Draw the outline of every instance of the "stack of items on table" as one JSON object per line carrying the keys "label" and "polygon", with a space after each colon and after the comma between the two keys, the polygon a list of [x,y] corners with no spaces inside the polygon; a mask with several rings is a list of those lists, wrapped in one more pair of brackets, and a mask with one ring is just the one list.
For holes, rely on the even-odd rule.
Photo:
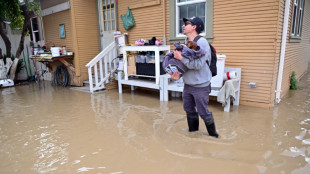
{"label": "stack of items on table", "polygon": [[[128,65],[127,69],[129,75],[138,75],[155,76],[155,52],[153,51],[140,51],[142,52],[137,52],[130,54],[127,55],[127,59]],[[152,39],[150,40],[139,39],[135,41],[135,45],[138,46],[158,46],[163,44],[162,42],[156,39],[156,37],[152,37]],[[165,73],[162,67],[162,63],[165,53],[161,51],[160,54],[160,75],[165,74]]]}
{"label": "stack of items on table", "polygon": [[[131,75],[138,75],[155,76],[155,53],[151,51],[146,51],[148,52],[141,52],[133,54],[129,54],[128,53],[127,58],[128,68],[127,66],[128,74]],[[162,63],[164,56],[164,52],[160,52],[160,75],[165,74],[165,72],[162,67]]]}

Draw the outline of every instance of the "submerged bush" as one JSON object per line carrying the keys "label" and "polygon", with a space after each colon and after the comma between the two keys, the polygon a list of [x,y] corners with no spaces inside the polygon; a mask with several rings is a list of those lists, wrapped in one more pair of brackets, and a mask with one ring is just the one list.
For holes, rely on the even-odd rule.
{"label": "submerged bush", "polygon": [[298,80],[296,78],[296,74],[294,70],[292,73],[292,75],[290,81],[290,89],[293,90],[297,90],[299,88],[298,85]]}

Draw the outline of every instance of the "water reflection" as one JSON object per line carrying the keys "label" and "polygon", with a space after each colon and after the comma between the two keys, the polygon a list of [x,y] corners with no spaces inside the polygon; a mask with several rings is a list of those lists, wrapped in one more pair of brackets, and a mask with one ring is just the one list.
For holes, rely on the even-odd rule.
{"label": "water reflection", "polygon": [[310,79],[308,73],[307,78],[300,84],[303,89],[289,92],[283,102],[271,109],[264,109],[245,106],[233,107],[231,112],[225,113],[220,105],[215,102],[210,102],[210,108],[214,114],[220,139],[209,137],[203,122],[200,119],[200,131],[192,133],[188,133],[186,120],[181,100],[175,99],[165,102],[160,102],[156,92],[139,90],[132,92],[124,90],[124,94],[118,94],[117,90],[98,94],[83,93],[65,88],[56,88],[46,85],[39,91],[36,85],[31,85],[0,89],[0,173],[8,174],[13,173],[106,173],[110,174],[129,173],[148,173],[152,174],[165,173],[169,174],[182,173],[186,174],[195,171],[206,171],[219,174],[234,173],[309,173],[310,169],[310,97],[309,93]]}
{"label": "water reflection", "polygon": [[[58,131],[56,129],[52,132],[48,132],[48,130],[46,130],[42,129],[42,133],[39,135],[35,135],[34,137],[34,141],[38,141],[40,145],[40,146],[34,148],[37,157],[37,161],[35,163],[32,169],[41,173],[45,173],[57,170],[59,168],[54,166],[57,166],[62,165],[68,162],[68,151],[67,149],[69,145],[69,143],[60,143],[61,140],[59,136],[57,136]],[[48,127],[45,128],[48,129]],[[55,164],[58,163],[57,165]]]}

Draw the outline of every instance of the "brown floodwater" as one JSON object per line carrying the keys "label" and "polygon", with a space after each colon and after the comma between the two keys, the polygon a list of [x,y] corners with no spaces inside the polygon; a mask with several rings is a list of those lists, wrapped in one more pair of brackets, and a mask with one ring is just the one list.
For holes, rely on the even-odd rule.
{"label": "brown floodwater", "polygon": [[219,139],[209,137],[202,121],[200,123],[200,131],[193,133],[189,133],[181,99],[175,97],[168,102],[159,102],[159,91],[149,91],[139,88],[132,93],[129,88],[124,89],[122,94],[118,94],[118,90],[110,90],[102,93],[92,94],[61,87],[53,87],[47,82],[40,90],[34,82],[26,85],[0,89],[0,174],[20,173],[24,174],[45,173],[68,174],[73,173],[132,174],[177,174],[206,173],[227,174],[258,173],[303,174],[310,173],[310,72],[299,82],[300,90],[290,91],[280,104],[270,109],[265,109],[246,106],[232,107],[229,113],[224,112],[220,104],[211,100],[210,109],[215,117],[216,125],[220,135]]}

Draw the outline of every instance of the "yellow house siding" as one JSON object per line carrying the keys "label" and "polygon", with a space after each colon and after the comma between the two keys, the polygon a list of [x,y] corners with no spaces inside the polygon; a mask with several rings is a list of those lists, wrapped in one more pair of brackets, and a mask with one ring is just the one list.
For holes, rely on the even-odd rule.
{"label": "yellow house siding", "polygon": [[[150,0],[143,0],[139,1],[127,0],[119,0],[118,3],[118,22],[119,30],[122,32],[126,32],[130,35],[128,35],[128,40],[130,44],[134,44],[136,40],[142,38],[148,40],[149,40],[153,37],[157,37],[155,38],[162,40],[164,32],[163,8],[163,0],[161,0],[159,5],[154,5],[131,9],[131,11],[133,14],[135,22],[135,26],[128,31],[124,30],[123,23],[120,16],[125,14],[127,11],[127,7],[138,4],[153,2]],[[168,25],[167,24],[169,24],[169,18],[168,14],[170,13],[168,8],[166,8],[166,21],[166,26],[167,30],[165,31],[169,31]],[[165,4],[169,5],[168,0],[166,0]]]}
{"label": "yellow house siding", "polygon": [[[67,47],[67,51],[74,51],[74,58],[73,62],[75,69],[75,74],[72,80],[73,80],[75,85],[82,85],[84,80],[88,79],[87,72],[85,65],[99,53],[99,36],[98,32],[97,11],[96,1],[70,0],[70,9],[49,15],[43,17],[43,21],[45,37],[45,42],[51,41],[57,46],[61,46],[65,45]],[[41,0],[41,8],[45,9],[67,1],[68,0],[57,0],[53,1]],[[59,24],[65,24],[66,35],[66,39],[60,39],[59,34]]]}
{"label": "yellow house siding", "polygon": [[290,41],[290,37],[292,18],[293,5],[293,1],[291,1],[290,15],[289,22],[289,27],[287,39],[287,43],[286,50],[284,66],[282,84],[282,91],[281,96],[285,95],[288,91],[290,86],[290,80],[291,74],[294,70],[296,72],[296,76],[298,79],[307,71],[310,60],[310,2],[309,0],[305,0],[304,15],[303,19],[302,34],[301,41],[299,42],[292,42]]}
{"label": "yellow house siding", "polygon": [[96,1],[72,0],[71,1],[71,12],[72,16],[73,34],[75,39],[73,43],[75,52],[75,63],[76,71],[77,75],[82,77],[81,80],[86,80],[87,68],[84,66],[99,53],[99,44],[98,23],[96,7]]}
{"label": "yellow house siding", "polygon": [[[73,43],[72,45],[73,39],[72,34],[71,29],[72,31],[71,22],[71,17],[70,10],[67,10],[45,16],[42,17],[43,21],[45,39],[45,43],[52,42],[46,46],[50,46],[54,45],[51,43],[54,43],[56,47],[57,46],[66,46],[67,50],[69,51],[73,51]],[[66,0],[56,0],[52,1],[48,0],[42,0],[40,1],[41,9],[43,10],[64,2],[66,2]],[[60,39],[59,31],[59,27],[60,23],[65,25],[66,36],[64,39]]]}
{"label": "yellow house siding", "polygon": [[[71,18],[70,11],[68,10],[64,10],[66,11],[59,12],[52,15],[48,15],[43,17],[43,23],[44,29],[45,41],[46,43],[51,42],[51,44],[46,45],[48,46],[52,46],[53,44],[54,42],[55,46],[66,46],[67,51],[73,51],[73,39],[71,29],[72,31],[71,22]],[[60,39],[59,31],[59,27],[60,23],[65,25],[66,36],[64,39]]]}
{"label": "yellow house siding", "polygon": [[[278,30],[277,22],[279,7],[279,2],[275,0],[254,1],[250,0],[234,0],[230,1],[220,0],[216,0],[214,3],[213,44],[217,50],[217,53],[221,53],[226,55],[226,61],[225,66],[230,67],[238,67],[242,68],[241,94],[240,99],[240,104],[255,105],[259,105],[263,107],[270,107],[273,90],[274,64],[276,52],[276,46]],[[257,82],[257,88],[250,88],[248,84],[250,82]]]}
{"label": "yellow house siding", "polygon": [[166,36],[167,44],[171,44],[170,43],[168,40],[170,40],[167,38],[170,38],[170,32],[169,34],[170,28],[169,22],[170,18],[170,13],[171,13],[169,9],[169,0],[163,0],[165,3],[165,15],[166,23],[165,28]]}

